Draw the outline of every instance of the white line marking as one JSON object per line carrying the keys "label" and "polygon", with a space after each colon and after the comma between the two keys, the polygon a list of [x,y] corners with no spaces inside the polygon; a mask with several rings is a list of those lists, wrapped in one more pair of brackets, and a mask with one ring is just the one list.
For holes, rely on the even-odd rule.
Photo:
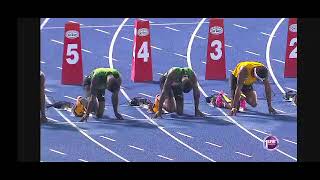
{"label": "white line marking", "polygon": [[133,146],[132,145],[128,145],[129,147],[142,151],[144,151],[144,149]]}
{"label": "white line marking", "polygon": [[202,63],[205,64],[207,63],[203,61]]}
{"label": "white line marking", "polygon": [[151,23],[155,23],[151,21],[146,19],[140,18],[139,17],[140,20],[145,21],[149,21]]}
{"label": "white line marking", "polygon": [[158,72],[157,74],[162,76],[163,74]]}
{"label": "white line marking", "polygon": [[129,41],[134,41],[130,39],[125,37],[121,37],[121,38]]}
{"label": "white line marking", "polygon": [[[75,128],[82,134],[90,140],[105,150],[122,160],[126,162],[130,162],[129,161],[116,153],[106,147],[94,139],[77,126],[71,121],[62,113],[56,109],[54,108],[55,109],[57,113],[59,113],[61,117],[63,117],[65,121],[66,121],[72,126]],[[46,96],[46,101],[51,104],[52,103]]]}
{"label": "white line marking", "polygon": [[209,142],[204,142],[213,146],[215,146],[221,148],[222,146]]}
{"label": "white line marking", "polygon": [[174,53],[175,55],[180,56],[186,58],[187,58],[187,57],[178,53]]}
{"label": "white line marking", "polygon": [[81,159],[77,159],[80,161],[84,162],[88,162],[88,161]]}
{"label": "white line marking", "polygon": [[49,149],[50,151],[63,155],[67,155],[65,153],[55,150],[51,149]]}
{"label": "white line marking", "polygon": [[234,26],[245,29],[249,29],[248,28],[237,24],[233,24]]}
{"label": "white line marking", "polygon": [[292,88],[286,87],[285,86],[286,89],[291,90],[297,92],[297,90]]}
{"label": "white line marking", "polygon": [[157,156],[168,160],[173,161],[173,159],[160,155],[157,155]]}
{"label": "white line marking", "polygon": [[[109,57],[107,56],[103,56],[104,58],[109,59]],[[117,61],[119,60],[112,58],[112,60]]]}
{"label": "white line marking", "polygon": [[154,46],[150,46],[155,49],[162,50],[162,49]]}
{"label": "white line marking", "polygon": [[245,52],[255,55],[260,56],[260,54],[256,53],[246,50]]}
{"label": "white line marking", "polygon": [[40,61],[41,65],[42,64],[46,63],[44,61]]}
{"label": "white line marking", "polygon": [[63,96],[66,98],[74,100],[78,100],[77,99],[69,96]]}
{"label": "white line marking", "polygon": [[286,114],[287,113],[283,111],[278,109],[274,108],[276,111]]}
{"label": "white line marking", "polygon": [[247,157],[252,158],[252,156],[239,152],[234,152],[236,153]]}
{"label": "white line marking", "polygon": [[284,64],[285,62],[277,59],[273,59],[271,60],[276,61]]}
{"label": "white line marking", "polygon": [[[203,157],[208,160],[212,162],[217,162],[212,159],[204,155],[198,151],[188,145],[180,140],[164,129],[165,128],[158,125],[158,124],[143,112],[140,108],[136,107],[135,108],[154,125],[161,130],[161,131],[169,136],[179,143],[181,144],[190,150]],[[121,24],[118,28],[114,35],[109,48],[109,65],[112,69],[113,67],[112,56],[114,44],[119,32],[125,23],[129,18],[126,18]],[[130,98],[123,89],[120,89],[121,92],[128,101],[130,101]]]}
{"label": "white line marking", "polygon": [[68,22],[76,23],[82,26],[84,24],[79,23],[75,21],[70,21]]}
{"label": "white line marking", "polygon": [[230,47],[231,48],[233,46],[226,44],[225,45],[226,47]]}
{"label": "white line marking", "polygon": [[252,130],[263,134],[268,135],[270,136],[271,134],[255,129],[252,129]]}
{"label": "white line marking", "polygon": [[283,140],[288,142],[291,143],[298,145],[296,144],[298,143],[285,139],[283,139]]}
{"label": "white line marking", "polygon": [[80,49],[83,51],[89,53],[93,53],[91,51],[84,49]]}
{"label": "white line marking", "polygon": [[[191,37],[188,45],[187,54],[187,59],[188,67],[192,69],[191,60],[191,49],[194,38],[195,33],[196,34],[200,27],[202,25],[206,18],[203,18],[199,23],[193,33]],[[263,142],[264,141],[252,133],[247,129],[242,126],[236,121],[225,113],[221,108],[217,108],[221,113],[225,115],[231,122],[235,124],[240,128],[253,137],[261,142]],[[297,161],[297,159],[282,151],[278,149],[276,149],[276,151],[296,161]],[[204,92],[204,91],[198,82],[199,89],[204,96],[207,97],[209,96]]]}
{"label": "white line marking", "polygon": [[62,67],[55,67],[57,68],[62,70]]}
{"label": "white line marking", "polygon": [[116,140],[113,139],[108,137],[103,136],[99,136],[102,138],[115,142]]}
{"label": "white line marking", "polygon": [[142,93],[138,93],[138,94],[152,98],[155,98],[153,96],[146,94]]}
{"label": "white line marking", "polygon": [[176,133],[186,137],[190,138],[194,138],[192,136],[182,133],[178,132]]}
{"label": "white line marking", "polygon": [[167,26],[164,28],[169,29],[175,31],[181,31]]}
{"label": "white line marking", "polygon": [[201,112],[206,115],[212,115],[210,114],[205,112]]}
{"label": "white line marking", "polygon": [[94,30],[107,34],[111,34],[109,32],[101,30],[102,29],[94,29]]}
{"label": "white line marking", "polygon": [[46,18],[41,24],[40,26],[40,30],[42,30],[45,25],[46,25],[50,18]]}
{"label": "white line marking", "polygon": [[45,89],[45,91],[50,92],[54,92],[50,90],[48,90],[50,89]]}
{"label": "white line marking", "polygon": [[55,122],[59,122],[60,121],[47,117],[47,119]]}
{"label": "white line marking", "polygon": [[284,94],[285,92],[281,86],[280,85],[275,76],[273,72],[273,70],[271,66],[270,59],[270,48],[272,43],[273,37],[275,33],[280,25],[285,19],[286,18],[283,18],[279,20],[279,21],[274,28],[268,40],[268,42],[266,48],[266,60],[268,68],[268,69],[273,80],[277,86],[280,91]]}
{"label": "white line marking", "polygon": [[65,44],[63,42],[52,39],[50,40],[53,42],[55,42],[61,44]]}
{"label": "white line marking", "polygon": [[134,119],[137,119],[134,117],[130,116],[126,114],[121,113],[121,115]]}
{"label": "white line marking", "polygon": [[231,70],[227,70],[232,73],[234,71]]}
{"label": "white line marking", "polygon": [[[271,36],[270,34],[262,32],[259,32],[262,34],[267,36]],[[274,37],[275,37],[277,36],[272,36]]]}
{"label": "white line marking", "polygon": [[201,39],[206,39],[206,38],[196,35],[194,36]]}

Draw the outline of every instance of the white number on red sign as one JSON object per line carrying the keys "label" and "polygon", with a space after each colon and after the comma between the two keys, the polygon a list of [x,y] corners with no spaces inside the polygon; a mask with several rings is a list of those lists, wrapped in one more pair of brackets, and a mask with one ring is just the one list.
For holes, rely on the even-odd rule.
{"label": "white number on red sign", "polygon": [[[289,56],[289,58],[297,58],[297,46],[295,46],[295,47],[291,52]],[[290,42],[289,46],[294,46],[297,42],[297,38],[292,38]]]}
{"label": "white number on red sign", "polygon": [[78,49],[78,44],[68,44],[67,49],[67,56],[72,56],[73,54],[73,59],[69,58],[66,59],[66,61],[70,64],[75,64],[77,63],[79,59],[79,55],[77,51],[75,50]]}
{"label": "white number on red sign", "polygon": [[146,40],[141,46],[141,47],[138,52],[138,58],[143,58],[145,63],[146,61],[147,63],[149,56],[148,47],[148,43]]}
{"label": "white number on red sign", "polygon": [[[215,47],[215,50],[217,53],[217,54],[216,56],[213,52],[211,53],[210,54],[211,59],[215,60],[219,60],[221,58],[222,54],[222,50],[221,47],[222,49],[222,44],[220,40],[214,40],[213,42],[212,40],[211,47]],[[214,46],[218,46],[216,47]]]}

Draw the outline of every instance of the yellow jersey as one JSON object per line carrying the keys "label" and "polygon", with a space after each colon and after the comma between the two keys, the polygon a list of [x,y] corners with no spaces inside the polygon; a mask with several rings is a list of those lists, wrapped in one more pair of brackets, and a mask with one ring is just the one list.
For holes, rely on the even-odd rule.
{"label": "yellow jersey", "polygon": [[247,69],[248,73],[248,77],[245,79],[244,84],[245,85],[251,85],[256,82],[257,78],[252,74],[253,68],[260,66],[264,66],[263,64],[259,62],[249,61],[246,61],[238,63],[234,70],[233,70],[232,74],[237,78],[240,72],[240,71],[244,66]]}

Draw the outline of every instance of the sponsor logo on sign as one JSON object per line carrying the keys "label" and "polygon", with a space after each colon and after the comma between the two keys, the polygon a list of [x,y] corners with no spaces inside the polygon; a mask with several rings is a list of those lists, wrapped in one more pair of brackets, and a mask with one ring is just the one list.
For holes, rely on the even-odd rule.
{"label": "sponsor logo on sign", "polygon": [[66,32],[65,36],[69,39],[74,39],[79,37],[79,32],[75,30],[70,30]]}
{"label": "sponsor logo on sign", "polygon": [[138,36],[147,36],[149,34],[149,30],[146,28],[142,28],[138,30]]}
{"label": "sponsor logo on sign", "polygon": [[219,35],[223,33],[223,28],[219,26],[214,26],[210,28],[210,33],[214,35]]}
{"label": "sponsor logo on sign", "polygon": [[293,24],[289,26],[289,30],[292,32],[297,32],[297,24]]}
{"label": "sponsor logo on sign", "polygon": [[271,151],[276,149],[278,147],[279,141],[276,136],[269,136],[265,138],[264,141],[264,148]]}

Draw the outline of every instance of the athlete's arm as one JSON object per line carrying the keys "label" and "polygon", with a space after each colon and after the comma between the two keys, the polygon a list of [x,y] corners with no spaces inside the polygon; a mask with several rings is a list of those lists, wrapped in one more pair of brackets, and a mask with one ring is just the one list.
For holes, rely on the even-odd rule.
{"label": "athlete's arm", "polygon": [[87,119],[89,116],[90,112],[92,112],[93,105],[93,101],[96,100],[97,96],[97,89],[94,88],[94,84],[95,80],[93,78],[92,81],[90,85],[90,89],[88,102],[87,109],[86,113],[84,114],[80,121],[83,122],[83,121],[87,121]]}
{"label": "athlete's arm", "polygon": [[271,102],[271,92],[272,92],[269,81],[267,78],[263,81],[265,88],[265,92],[268,106],[269,112],[274,114],[275,113],[277,112],[273,109]]}
{"label": "athlete's arm", "polygon": [[112,103],[115,116],[119,119],[123,119],[123,118],[119,112],[118,111],[118,98],[119,90],[117,90],[112,93],[112,97],[111,100],[112,98]]}
{"label": "athlete's arm", "polygon": [[199,116],[198,115],[202,117],[206,116],[199,110],[199,106],[200,92],[198,85],[198,83],[196,75],[194,74],[193,78],[191,79],[193,84],[193,94],[194,98],[195,112],[195,116]]}
{"label": "athlete's arm", "polygon": [[238,103],[239,103],[240,96],[241,94],[241,90],[243,86],[243,84],[248,75],[248,73],[246,69],[244,68],[243,67],[240,71],[240,72],[237,79],[237,86],[235,92],[234,97],[231,103],[231,107],[232,107],[231,111],[231,115],[235,115],[235,114],[237,110],[236,108]]}

